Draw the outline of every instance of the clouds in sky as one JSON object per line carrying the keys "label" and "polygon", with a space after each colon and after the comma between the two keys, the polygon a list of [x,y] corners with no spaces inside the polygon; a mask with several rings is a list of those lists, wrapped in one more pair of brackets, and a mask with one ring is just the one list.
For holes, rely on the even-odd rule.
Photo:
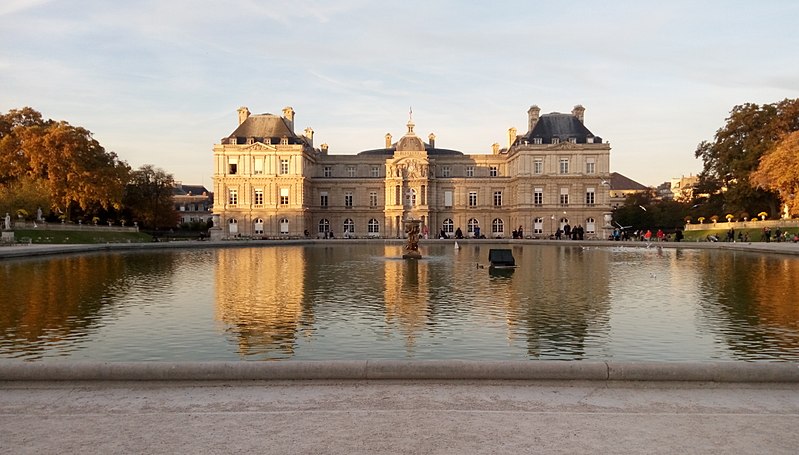
{"label": "clouds in sky", "polygon": [[799,14],[799,5],[791,1],[749,2],[727,1],[492,2],[438,1],[371,2],[364,0],[314,1],[130,1],[126,2],[6,0],[0,9],[0,111],[31,105],[50,118],[63,119],[90,129],[102,144],[135,166],[151,162],[186,182],[211,185],[211,147],[236,127],[236,108],[245,104],[254,113],[275,112],[290,104],[297,112],[298,131],[312,125],[317,143],[329,142],[332,153],[352,153],[381,146],[386,132],[401,136],[411,105],[419,134],[436,133],[438,145],[471,153],[489,153],[492,142],[504,143],[509,126],[525,129],[527,107],[537,103],[544,112],[568,112],[576,103],[586,106],[586,126],[612,144],[612,169],[650,186],[702,168],[692,155],[698,142],[711,139],[733,106],[747,102],[766,103],[799,96],[798,34],[794,24]]}

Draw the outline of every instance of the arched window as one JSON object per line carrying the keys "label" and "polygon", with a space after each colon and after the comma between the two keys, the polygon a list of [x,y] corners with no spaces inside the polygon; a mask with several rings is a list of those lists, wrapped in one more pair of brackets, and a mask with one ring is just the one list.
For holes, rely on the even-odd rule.
{"label": "arched window", "polygon": [[318,233],[323,234],[327,234],[330,230],[330,224],[328,220],[326,219],[322,219],[319,221],[318,228]]}
{"label": "arched window", "polygon": [[279,224],[280,234],[288,234],[289,232],[289,221],[287,218],[284,218],[280,219]]}
{"label": "arched window", "polygon": [[259,218],[258,218],[254,220],[253,233],[256,235],[262,235],[264,232],[264,223],[263,219]]}
{"label": "arched window", "polygon": [[368,221],[368,233],[371,234],[378,234],[379,232],[379,222],[375,219],[373,218]]}
{"label": "arched window", "polygon": [[534,234],[541,234],[543,233],[544,225],[543,227],[544,220],[542,217],[538,217],[534,219],[533,227],[534,225]]}
{"label": "arched window", "polygon": [[347,235],[351,235],[354,233],[355,229],[355,225],[353,221],[353,220],[348,218],[344,220],[343,226],[344,234]]}
{"label": "arched window", "polygon": [[232,218],[228,220],[229,226],[229,233],[232,234],[237,234],[238,232],[238,223],[236,219]]}
{"label": "arched window", "polygon": [[449,234],[454,232],[454,224],[452,220],[448,218],[443,221],[443,223],[442,227],[445,233]]}
{"label": "arched window", "polygon": [[504,224],[502,220],[498,218],[492,221],[492,233],[496,236],[501,236],[504,232]]}
{"label": "arched window", "polygon": [[477,219],[472,218],[468,220],[467,228],[467,232],[473,234],[477,231],[474,229],[479,227],[479,223]]}
{"label": "arched window", "polygon": [[592,234],[596,233],[596,226],[595,219],[590,217],[586,219],[586,223],[585,232],[588,233]]}

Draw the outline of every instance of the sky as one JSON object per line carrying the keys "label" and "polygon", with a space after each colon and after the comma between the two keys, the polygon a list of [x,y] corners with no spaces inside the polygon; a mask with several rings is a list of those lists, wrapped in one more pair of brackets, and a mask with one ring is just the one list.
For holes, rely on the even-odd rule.
{"label": "sky", "polygon": [[237,127],[237,108],[247,106],[252,113],[280,113],[285,105],[294,107],[296,133],[312,126],[315,144],[328,143],[332,154],[351,154],[384,146],[384,135],[403,136],[411,107],[417,134],[435,133],[437,146],[474,154],[491,153],[491,143],[507,144],[508,127],[526,131],[528,108],[535,103],[544,112],[569,112],[576,104],[584,105],[586,127],[611,144],[611,169],[648,186],[702,171],[702,162],[693,155],[699,142],[712,140],[734,106],[746,103],[765,104],[799,96],[799,1],[586,1],[507,1],[231,0],[221,1],[199,0],[4,0],[0,4],[0,113],[30,105],[47,117],[89,129],[105,149],[116,153],[134,168],[150,163],[173,174],[178,181],[212,187],[212,147]]}

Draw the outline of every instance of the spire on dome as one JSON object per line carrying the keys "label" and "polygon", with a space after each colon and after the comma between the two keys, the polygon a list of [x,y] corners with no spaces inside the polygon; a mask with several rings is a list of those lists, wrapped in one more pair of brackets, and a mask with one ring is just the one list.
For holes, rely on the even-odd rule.
{"label": "spire on dome", "polygon": [[408,135],[415,135],[413,129],[415,125],[412,118],[412,107],[410,107],[409,112],[409,120],[407,124],[408,130],[407,136]]}

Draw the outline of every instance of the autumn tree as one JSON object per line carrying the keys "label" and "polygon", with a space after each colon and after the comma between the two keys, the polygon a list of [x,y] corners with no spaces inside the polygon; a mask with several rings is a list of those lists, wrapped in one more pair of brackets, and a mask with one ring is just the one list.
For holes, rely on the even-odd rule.
{"label": "autumn tree", "polygon": [[724,187],[724,210],[731,212],[745,212],[756,213],[764,209],[772,213],[778,208],[779,196],[768,188],[755,186],[750,180],[750,176],[757,168],[761,159],[784,134],[799,130],[799,99],[786,99],[777,103],[759,105],[751,103],[735,106],[732,110],[725,126],[718,130],[712,142],[703,141],[696,149],[695,156],[703,160],[704,168],[700,176],[699,190],[711,194],[720,192]]}
{"label": "autumn tree", "polygon": [[790,216],[799,216],[799,130],[787,135],[777,143],[773,150],[764,155],[760,160],[758,168],[751,176],[751,181],[759,187],[778,192],[782,202],[787,205]]}
{"label": "autumn tree", "polygon": [[124,204],[125,208],[132,220],[137,221],[143,226],[151,229],[172,228],[177,225],[178,215],[175,209],[173,196],[174,196],[175,181],[172,175],[161,169],[149,164],[131,172],[130,179],[125,191]]}
{"label": "autumn tree", "polygon": [[39,182],[46,188],[49,195],[49,208],[69,215],[75,209],[85,211],[95,205],[107,209],[120,207],[125,185],[128,179],[129,167],[112,152],[107,152],[92,136],[91,132],[81,127],[75,127],[64,121],[43,120],[40,113],[27,107],[19,110],[13,110],[0,117],[0,185],[12,191],[18,181],[27,178]]}

